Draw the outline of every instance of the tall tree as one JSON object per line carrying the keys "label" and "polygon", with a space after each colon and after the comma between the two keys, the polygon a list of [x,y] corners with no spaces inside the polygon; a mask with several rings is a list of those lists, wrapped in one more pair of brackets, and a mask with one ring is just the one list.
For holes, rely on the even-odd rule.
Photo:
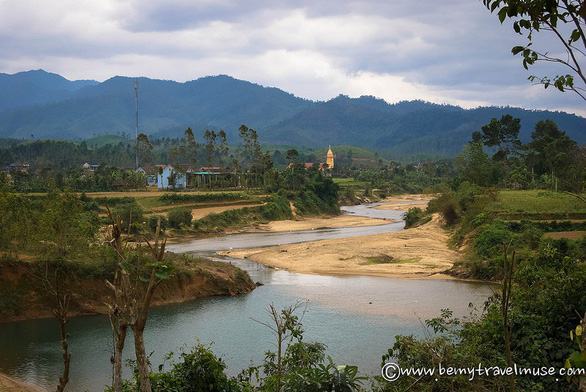
{"label": "tall tree", "polygon": [[494,184],[493,173],[493,164],[486,153],[483,150],[482,144],[477,142],[470,142],[465,147],[463,151],[456,159],[456,164],[463,179],[481,186],[488,186]]}
{"label": "tall tree", "polygon": [[205,130],[204,137],[206,140],[206,142],[207,164],[210,165],[212,164],[213,160],[216,150],[216,141],[217,135],[215,131],[211,130]]}
{"label": "tall tree", "polygon": [[143,133],[139,133],[137,140],[137,146],[138,160],[139,166],[152,164],[153,159],[153,146],[150,141],[147,135]]}
{"label": "tall tree", "polygon": [[534,132],[532,134],[532,141],[528,144],[529,152],[529,158],[533,165],[533,169],[539,174],[543,174],[547,173],[551,175],[555,187],[556,178],[565,177],[566,168],[570,167],[574,159],[578,154],[577,143],[570,138],[551,120],[545,120],[536,124]]}
{"label": "tall tree", "polygon": [[194,166],[197,162],[197,141],[191,128],[186,128],[184,135],[184,148],[185,160]]}
{"label": "tall tree", "polygon": [[[586,57],[586,3],[582,0],[483,0],[484,5],[492,12],[497,12],[501,24],[508,18],[513,19],[513,28],[515,32],[527,38],[526,44],[513,47],[511,51],[515,55],[520,54],[523,58],[522,63],[525,69],[539,62],[545,62],[559,65],[562,72],[570,72],[558,74],[554,76],[530,76],[528,79],[547,88],[552,85],[562,92],[567,90],[576,93],[581,99],[586,101],[586,77],[584,61]],[[550,36],[558,43],[557,47],[538,49],[533,45],[536,41],[535,37],[542,32]]]}
{"label": "tall tree", "polygon": [[258,140],[258,134],[254,129],[250,128],[243,124],[240,126],[239,131],[243,144],[243,153],[244,151],[243,161],[247,167],[254,169],[252,171],[257,171],[262,165],[263,156],[261,147]]}
{"label": "tall tree", "polygon": [[219,131],[218,136],[220,140],[220,144],[218,145],[217,150],[219,157],[220,161],[224,161],[228,159],[229,153],[229,147],[227,139],[227,135],[225,131],[223,129]]}
{"label": "tall tree", "polygon": [[[514,118],[510,115],[503,115],[499,121],[495,117],[486,125],[481,128],[482,132],[481,139],[486,146],[491,147],[497,147],[497,152],[493,155],[493,159],[499,161],[505,161],[513,154],[518,151],[521,146],[521,142],[519,138],[519,132],[521,127],[519,118]],[[473,139],[478,136],[473,134]]]}
{"label": "tall tree", "polygon": [[294,164],[298,163],[299,156],[299,152],[295,149],[289,149],[288,151],[287,149],[286,156],[287,162],[290,164]]}

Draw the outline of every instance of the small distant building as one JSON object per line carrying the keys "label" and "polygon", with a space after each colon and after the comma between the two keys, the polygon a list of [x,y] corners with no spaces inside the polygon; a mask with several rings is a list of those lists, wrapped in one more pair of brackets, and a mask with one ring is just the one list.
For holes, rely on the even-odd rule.
{"label": "small distant building", "polygon": [[94,172],[98,169],[100,165],[98,164],[91,164],[87,162],[86,162],[82,165],[82,169],[90,172]]}
{"label": "small distant building", "polygon": [[7,166],[6,171],[9,173],[17,173],[28,174],[28,173],[30,169],[30,164],[26,163],[12,163]]}
{"label": "small distant building", "polygon": [[187,176],[185,172],[181,172],[177,170],[171,165],[166,165],[159,167],[159,172],[157,176],[157,187],[159,190],[182,189],[186,188],[187,184]]}
{"label": "small distant building", "polygon": [[199,171],[199,172],[216,173],[221,173],[223,172],[221,167],[217,166],[209,166],[207,167],[201,167]]}
{"label": "small distant building", "polygon": [[321,162],[318,164],[316,164],[312,162],[307,162],[303,164],[305,169],[307,170],[312,169],[317,166],[317,167],[319,171],[323,171],[326,167],[327,168],[325,163]]}
{"label": "small distant building", "polygon": [[146,183],[148,187],[156,187],[157,185],[157,175],[147,175],[146,178]]}
{"label": "small distant building", "polygon": [[328,149],[326,156],[326,162],[327,166],[329,169],[333,169],[334,167],[334,154],[331,148],[331,146],[329,146]]}

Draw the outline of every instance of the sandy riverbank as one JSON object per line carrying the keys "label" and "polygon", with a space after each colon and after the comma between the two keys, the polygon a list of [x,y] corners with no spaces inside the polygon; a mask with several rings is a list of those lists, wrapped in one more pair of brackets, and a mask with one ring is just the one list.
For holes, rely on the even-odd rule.
{"label": "sandy riverbank", "polygon": [[39,387],[16,380],[5,375],[0,372],[0,392],[41,392],[46,391]]}
{"label": "sandy riverbank", "polygon": [[[440,218],[436,214],[431,221],[422,226],[397,232],[340,239],[324,240],[298,244],[292,244],[272,247],[229,251],[224,254],[239,258],[246,258],[270,266],[303,273],[388,276],[408,278],[450,278],[444,273],[451,268],[458,255],[456,251],[450,249],[447,245],[449,234],[441,225]],[[430,198],[421,194],[389,198],[378,208],[407,210],[415,205],[424,208]]]}
{"label": "sandy riverbank", "polygon": [[375,207],[376,209],[387,210],[396,210],[407,211],[408,209],[417,207],[418,208],[425,209],[432,197],[431,195],[415,194],[409,194],[407,195],[403,195],[391,196],[385,199],[379,206]]}
{"label": "sandy riverbank", "polygon": [[314,217],[302,218],[295,220],[291,220],[273,221],[266,224],[262,224],[257,226],[254,231],[279,232],[298,231],[311,230],[329,228],[370,226],[386,224],[390,223],[391,221],[383,219],[378,219],[349,215],[340,215],[338,216]]}
{"label": "sandy riverbank", "polygon": [[[353,215],[341,215],[337,216],[332,216],[302,217],[292,220],[273,221],[266,224],[262,224],[257,226],[254,231],[280,232],[310,230],[329,228],[352,227],[372,226],[376,225],[387,224],[393,221],[382,219],[365,217]],[[425,208],[431,197],[425,195],[412,194],[414,195],[402,195],[389,197],[382,202],[380,206],[374,207],[376,209],[391,210],[389,209],[405,211],[414,207]]]}

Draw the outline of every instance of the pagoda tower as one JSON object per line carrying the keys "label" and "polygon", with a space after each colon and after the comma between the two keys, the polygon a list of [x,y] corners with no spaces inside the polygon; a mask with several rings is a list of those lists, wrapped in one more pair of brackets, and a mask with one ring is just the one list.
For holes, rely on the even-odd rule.
{"label": "pagoda tower", "polygon": [[334,154],[331,148],[329,145],[326,157],[326,164],[327,164],[329,169],[333,169],[334,167]]}

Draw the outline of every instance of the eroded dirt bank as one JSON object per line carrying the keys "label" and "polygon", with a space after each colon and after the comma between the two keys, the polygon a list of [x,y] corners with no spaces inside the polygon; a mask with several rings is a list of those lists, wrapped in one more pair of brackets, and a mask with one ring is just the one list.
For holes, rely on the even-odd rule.
{"label": "eroded dirt bank", "polygon": [[[227,295],[231,296],[250,292],[256,287],[246,272],[229,264],[201,259],[197,259],[186,263],[168,280],[163,282],[157,290],[153,302],[155,306],[172,303],[177,303],[210,296]],[[0,286],[2,297],[0,305],[0,322],[6,322],[30,319],[52,317],[51,309],[41,283],[35,280],[31,263],[19,261],[0,263]],[[72,291],[71,315],[96,314],[105,314],[107,310],[106,302],[111,294],[105,284],[106,276],[87,276],[71,282],[67,288]]]}

